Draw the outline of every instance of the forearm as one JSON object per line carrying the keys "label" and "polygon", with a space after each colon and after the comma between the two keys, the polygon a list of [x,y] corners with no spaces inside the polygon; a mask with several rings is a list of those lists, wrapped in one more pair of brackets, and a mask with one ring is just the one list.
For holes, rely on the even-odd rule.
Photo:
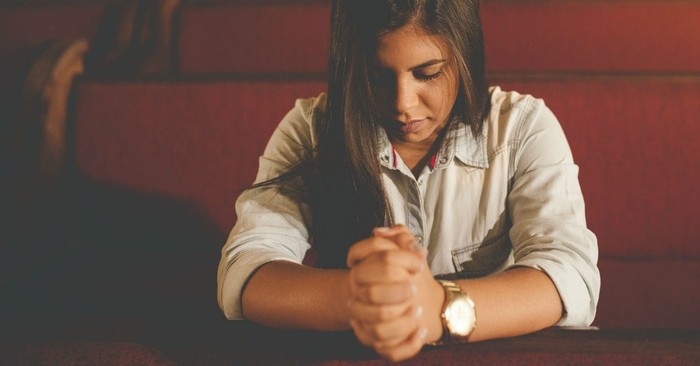
{"label": "forearm", "polygon": [[349,297],[348,272],[344,270],[324,270],[284,261],[276,261],[264,265],[252,275],[244,291],[242,297],[242,310],[245,318],[270,327],[281,328],[322,330],[330,331],[349,329],[349,317],[347,305]]}
{"label": "forearm", "polygon": [[561,318],[563,309],[558,292],[549,277],[544,273],[536,269],[521,267],[517,267],[493,276],[477,279],[456,281],[460,286],[474,301],[477,314],[477,326],[469,338],[469,342],[498,338],[512,337],[529,333],[554,325]]}

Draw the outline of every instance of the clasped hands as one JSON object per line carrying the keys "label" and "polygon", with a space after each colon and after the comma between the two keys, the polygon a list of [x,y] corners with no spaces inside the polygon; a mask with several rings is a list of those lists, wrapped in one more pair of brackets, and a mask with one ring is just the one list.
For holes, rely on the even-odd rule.
{"label": "clasped hands", "polygon": [[392,227],[375,229],[372,236],[353,245],[349,251],[348,256],[350,298],[348,302],[351,326],[360,343],[372,348],[379,354],[393,361],[400,361],[411,357],[418,353],[425,344],[440,339],[442,332],[440,315],[444,298],[444,289],[433,277],[426,261],[427,251],[417,246],[417,241],[405,226],[398,225]]}

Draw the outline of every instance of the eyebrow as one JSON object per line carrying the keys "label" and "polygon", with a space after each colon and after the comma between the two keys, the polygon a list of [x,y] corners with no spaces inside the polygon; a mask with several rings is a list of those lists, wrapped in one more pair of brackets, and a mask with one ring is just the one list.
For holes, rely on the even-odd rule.
{"label": "eyebrow", "polygon": [[427,67],[446,62],[448,60],[444,59],[433,59],[421,64],[414,66],[409,69],[411,71],[418,69]]}

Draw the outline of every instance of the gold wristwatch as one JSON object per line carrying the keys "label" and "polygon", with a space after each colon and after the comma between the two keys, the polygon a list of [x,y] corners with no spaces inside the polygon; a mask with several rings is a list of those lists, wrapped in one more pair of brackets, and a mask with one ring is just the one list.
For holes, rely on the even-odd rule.
{"label": "gold wristwatch", "polygon": [[441,339],[431,344],[436,345],[457,342],[462,342],[466,341],[476,325],[476,315],[475,306],[469,295],[462,290],[457,284],[451,281],[443,280],[439,280],[445,291],[445,299],[441,315],[443,327],[443,333]]}

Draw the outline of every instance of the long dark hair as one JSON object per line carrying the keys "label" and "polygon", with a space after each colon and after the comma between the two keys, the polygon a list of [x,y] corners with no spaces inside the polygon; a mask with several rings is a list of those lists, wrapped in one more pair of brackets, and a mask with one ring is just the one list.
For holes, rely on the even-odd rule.
{"label": "long dark hair", "polygon": [[313,245],[317,252],[317,265],[321,267],[344,267],[348,248],[355,242],[370,235],[372,228],[391,224],[390,209],[382,181],[381,167],[378,160],[378,130],[381,126],[379,112],[374,104],[368,69],[369,60],[373,57],[377,39],[387,33],[409,24],[416,24],[426,31],[442,37],[452,52],[461,82],[457,99],[452,112],[455,121],[469,125],[475,135],[479,135],[489,108],[489,96],[485,73],[484,50],[478,0],[335,0],[332,7],[331,32],[329,59],[327,101],[325,108],[316,115],[316,133],[318,143],[311,158],[277,179],[262,184],[284,181],[293,176],[301,176],[305,183],[304,196],[312,211],[313,226],[311,230]]}

